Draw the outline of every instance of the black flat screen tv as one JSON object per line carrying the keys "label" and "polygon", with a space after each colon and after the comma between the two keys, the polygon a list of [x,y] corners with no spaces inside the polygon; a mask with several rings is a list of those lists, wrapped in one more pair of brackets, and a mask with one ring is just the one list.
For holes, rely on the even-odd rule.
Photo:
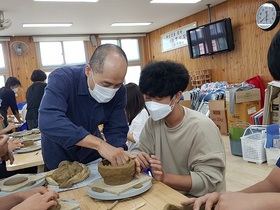
{"label": "black flat screen tv", "polygon": [[187,36],[189,52],[191,58],[198,58],[202,56],[212,55],[213,54],[228,51],[234,50],[234,44],[231,20],[230,18],[226,18],[221,20],[213,22],[194,28],[187,31]]}

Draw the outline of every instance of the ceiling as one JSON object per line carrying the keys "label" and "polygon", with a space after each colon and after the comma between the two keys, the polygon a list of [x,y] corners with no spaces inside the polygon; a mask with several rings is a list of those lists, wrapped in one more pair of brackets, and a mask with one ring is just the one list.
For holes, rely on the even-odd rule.
{"label": "ceiling", "polygon": [[[10,27],[0,31],[0,36],[16,36],[39,35],[48,35],[103,34],[136,33],[147,33],[191,15],[207,9],[207,4],[211,4],[212,7],[226,0],[204,0],[195,4],[151,4],[149,0],[100,0],[96,3],[73,3],[51,2],[35,2],[32,0],[0,0],[0,10],[4,11],[4,15],[5,19],[9,19],[13,22]],[[57,23],[55,22],[70,23],[74,24],[70,27],[66,28],[23,28],[22,23]],[[148,26],[126,27],[115,27],[109,26],[114,22],[153,22]]]}

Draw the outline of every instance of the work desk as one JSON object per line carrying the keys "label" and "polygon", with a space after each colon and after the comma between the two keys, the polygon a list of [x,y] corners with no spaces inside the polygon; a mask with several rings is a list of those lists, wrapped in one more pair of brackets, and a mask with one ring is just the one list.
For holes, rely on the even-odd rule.
{"label": "work desk", "polygon": [[6,165],[7,171],[15,171],[15,170],[27,168],[37,166],[37,172],[39,173],[44,171],[44,162],[42,156],[42,152],[41,150],[37,150],[37,151],[19,154],[14,154],[14,163],[11,165],[9,161],[6,161]]}
{"label": "work desk", "polygon": [[[145,205],[138,209],[145,210],[151,210],[155,209],[162,210],[166,204],[171,204],[180,205],[180,202],[187,199],[187,197],[173,189],[160,182],[154,181],[152,187],[147,191],[139,195],[133,197],[120,200],[118,204],[112,210],[131,210],[138,205],[143,202],[145,202]],[[78,188],[78,189],[61,192],[59,194],[61,198],[67,198],[75,200],[80,203],[80,209],[83,210],[92,210],[90,209],[107,210],[115,201],[106,201],[96,200],[92,198],[87,195],[87,187]]]}
{"label": "work desk", "polygon": [[[172,204],[179,205],[183,200],[187,199],[187,197],[173,189],[162,183],[154,180],[152,182],[152,187],[147,191],[139,195],[129,198],[121,199],[117,205],[112,210],[131,210],[138,205],[145,202],[144,206],[139,209],[143,210],[151,210],[155,209],[162,210],[166,204]],[[68,198],[76,201],[80,203],[81,210],[92,210],[90,209],[107,210],[114,202],[114,200],[109,201],[107,200],[96,200],[87,195],[87,187],[83,187],[72,190],[69,190],[64,192],[60,192],[59,194],[61,198]],[[43,172],[44,167],[44,163],[41,150],[20,154],[14,154],[15,161],[11,166],[8,160],[6,163],[7,171],[12,171],[25,168],[36,166],[38,167],[38,172]]]}

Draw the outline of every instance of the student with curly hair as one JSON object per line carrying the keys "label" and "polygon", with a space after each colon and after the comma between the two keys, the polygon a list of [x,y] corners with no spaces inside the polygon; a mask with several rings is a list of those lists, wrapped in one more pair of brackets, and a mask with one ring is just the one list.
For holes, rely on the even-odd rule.
{"label": "student with curly hair", "polygon": [[184,107],[179,104],[183,91],[187,88],[190,78],[187,69],[181,64],[170,61],[161,61],[151,63],[145,66],[141,73],[139,85],[140,90],[144,95],[146,106],[151,117],[147,121],[141,133],[140,138],[139,145],[132,150],[132,154],[136,155],[137,160],[140,164],[136,171],[145,170],[151,166],[154,178],[183,193],[194,196],[200,196],[210,192],[224,192],[226,187],[225,178],[225,153],[221,135],[217,126],[213,123],[211,119],[199,112]]}

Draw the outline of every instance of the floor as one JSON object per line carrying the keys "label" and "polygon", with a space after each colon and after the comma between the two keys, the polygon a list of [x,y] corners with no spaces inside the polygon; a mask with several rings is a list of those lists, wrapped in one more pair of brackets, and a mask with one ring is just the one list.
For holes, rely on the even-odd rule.
{"label": "floor", "polygon": [[253,184],[263,179],[269,174],[273,167],[274,166],[268,166],[266,162],[261,164],[258,164],[250,162],[245,161],[242,157],[233,155],[231,153],[230,145],[230,141],[228,136],[222,136],[223,138],[224,143],[226,152],[227,164],[226,175],[227,187],[227,191],[237,191],[252,185]]}

